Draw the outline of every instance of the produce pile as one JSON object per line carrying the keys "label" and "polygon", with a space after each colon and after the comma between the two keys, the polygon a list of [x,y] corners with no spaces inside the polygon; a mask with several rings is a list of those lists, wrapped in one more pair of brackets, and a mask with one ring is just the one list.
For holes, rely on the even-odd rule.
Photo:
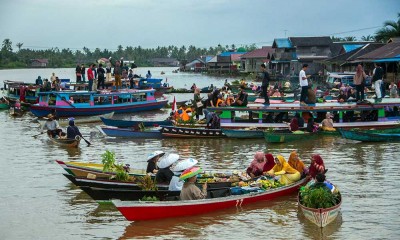
{"label": "produce pile", "polygon": [[319,209],[320,208],[330,208],[336,205],[340,202],[340,193],[338,192],[333,193],[330,191],[324,188],[311,188],[307,186],[300,188],[300,200],[301,204],[309,208]]}

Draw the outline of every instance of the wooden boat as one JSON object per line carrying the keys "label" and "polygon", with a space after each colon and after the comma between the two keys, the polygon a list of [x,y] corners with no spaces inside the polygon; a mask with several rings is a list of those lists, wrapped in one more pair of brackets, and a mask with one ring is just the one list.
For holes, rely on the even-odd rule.
{"label": "wooden boat", "polygon": [[374,133],[361,131],[340,129],[341,136],[344,138],[354,140],[366,142],[391,142],[400,141],[400,133]]}
{"label": "wooden boat", "polygon": [[65,147],[78,147],[81,139],[80,137],[74,138],[76,139],[60,138],[53,138],[49,137],[50,141],[58,145]]}
{"label": "wooden boat", "polygon": [[[114,116],[114,111],[110,113],[100,115],[90,116],[79,118],[75,118],[74,121],[76,125],[82,124],[93,123],[101,121],[100,117],[101,118],[104,117],[108,118],[112,118],[113,114]],[[57,120],[60,126],[64,127],[69,125],[69,119],[65,118],[60,118],[62,119]],[[47,120],[45,119],[37,119],[37,120],[41,126],[42,128]]]}
{"label": "wooden boat", "polygon": [[152,121],[142,120],[121,120],[113,119],[109,117],[100,117],[101,120],[105,125],[114,127],[123,128],[128,128],[137,126],[139,124],[143,123],[143,126],[146,127],[151,127],[163,125],[166,126],[171,126],[173,125],[171,120]]}
{"label": "wooden boat", "polygon": [[113,137],[137,138],[147,138],[158,139],[163,137],[163,136],[160,130],[156,129],[152,130],[153,129],[147,130],[142,130],[144,131],[130,129],[126,128],[106,127],[100,127],[101,130],[105,135]]}
{"label": "wooden boat", "polygon": [[5,96],[10,103],[13,104],[16,100],[20,100],[22,106],[27,106],[29,107],[32,103],[33,104],[37,103],[38,99],[38,95],[37,94],[40,88],[41,87],[32,83],[26,83],[22,81],[4,80],[4,88],[6,91]]}
{"label": "wooden boat", "polygon": [[113,199],[119,199],[125,201],[133,201],[140,200],[144,197],[156,197],[161,200],[165,200],[170,199],[179,198],[180,191],[159,190],[155,191],[154,190],[148,191],[141,190],[123,189],[107,189],[84,186],[79,187],[86,193],[94,200],[99,203],[109,202]]}
{"label": "wooden boat", "polygon": [[295,141],[305,139],[310,139],[308,138],[317,136],[317,133],[301,132],[303,133],[295,133],[288,131],[289,132],[283,131],[272,131],[274,132],[266,131],[262,132],[267,143],[279,143]]}
{"label": "wooden boat", "polygon": [[[73,161],[65,162],[60,160],[56,160],[57,163],[68,173],[74,176],[79,177],[85,177],[90,176],[93,178],[109,178],[115,175],[117,174],[114,172],[103,172],[103,164],[94,163],[90,162],[71,162]],[[129,175],[134,176],[145,176],[146,173],[144,169],[130,169],[129,171]]]}
{"label": "wooden boat", "polygon": [[12,107],[10,108],[9,109],[9,115],[14,117],[18,117],[22,116],[24,112],[23,113],[22,109],[17,109],[13,107]]}
{"label": "wooden boat", "polygon": [[221,129],[224,134],[229,138],[243,138],[247,139],[256,138],[264,138],[264,135],[262,130],[254,130],[236,129]]}
{"label": "wooden boat", "polygon": [[309,208],[301,204],[300,197],[300,192],[297,199],[298,203],[305,217],[313,223],[322,228],[324,227],[335,220],[338,215],[340,211],[341,203],[342,203],[341,198],[341,196],[339,200],[340,200],[338,204],[330,208],[325,209],[321,208],[317,209],[313,208]]}
{"label": "wooden boat", "polygon": [[172,126],[161,126],[161,130],[162,136],[166,137],[187,138],[217,138],[226,137],[224,133],[223,133],[221,129],[217,129],[195,128],[188,128]]}
{"label": "wooden boat", "polygon": [[[157,100],[154,96],[154,90],[122,90],[117,92],[113,92],[108,90],[104,90],[99,93],[95,92],[81,91],[42,92],[39,93],[39,103],[31,106],[30,110],[36,117],[44,117],[51,113],[51,111],[56,110],[58,116],[61,117],[82,116],[99,115],[113,112],[118,113],[127,113],[145,111],[160,109],[167,104],[167,100]],[[68,100],[72,98],[74,99],[74,103],[72,103]],[[53,97],[55,97],[55,102],[49,100]]]}
{"label": "wooden boat", "polygon": [[5,110],[9,109],[9,105],[5,103],[0,103],[0,110]]}
{"label": "wooden boat", "polygon": [[232,207],[240,207],[252,203],[271,199],[290,194],[298,190],[299,187],[307,182],[307,179],[303,179],[290,185],[271,189],[264,192],[253,192],[241,195],[232,195],[224,197],[208,198],[207,199],[183,201],[159,201],[155,202],[139,201],[130,201],[112,200],[112,202],[127,220],[132,221],[161,219],[165,218],[189,216],[196,215]]}

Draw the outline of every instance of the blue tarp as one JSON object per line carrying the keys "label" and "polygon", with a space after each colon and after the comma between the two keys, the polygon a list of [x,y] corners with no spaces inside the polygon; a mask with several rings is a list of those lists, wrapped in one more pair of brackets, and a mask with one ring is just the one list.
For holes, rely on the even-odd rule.
{"label": "blue tarp", "polygon": [[277,38],[274,40],[277,46],[277,48],[292,48],[292,45],[289,39],[287,38]]}
{"label": "blue tarp", "polygon": [[352,51],[356,49],[365,46],[362,44],[353,45],[351,44],[344,44],[343,47],[346,53]]}
{"label": "blue tarp", "polygon": [[223,57],[230,56],[233,54],[244,54],[247,52],[224,52],[219,55],[219,56]]}
{"label": "blue tarp", "polygon": [[400,62],[400,57],[394,57],[396,58],[392,58],[380,59],[373,61],[375,62]]}

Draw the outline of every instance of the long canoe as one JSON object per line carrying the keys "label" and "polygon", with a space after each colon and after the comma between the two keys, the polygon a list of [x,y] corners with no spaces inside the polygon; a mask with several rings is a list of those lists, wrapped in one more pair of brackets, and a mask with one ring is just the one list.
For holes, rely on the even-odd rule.
{"label": "long canoe", "polygon": [[150,127],[162,125],[168,126],[172,126],[173,124],[171,120],[155,121],[150,121],[142,120],[144,121],[138,120],[121,120],[113,119],[110,117],[100,117],[101,120],[105,125],[114,127],[123,128],[128,128],[137,126],[139,124],[143,123],[144,127]]}
{"label": "long canoe", "polygon": [[[112,113],[109,113],[101,115],[90,116],[84,117],[78,117],[74,119],[75,124],[82,124],[99,122],[101,121],[100,117],[112,118],[114,114],[114,112],[110,112]],[[68,126],[69,124],[69,119],[65,118],[62,118],[58,120],[59,125],[63,127]],[[41,126],[42,128],[47,120],[43,119],[37,119],[37,120]]]}
{"label": "long canoe", "polygon": [[309,208],[301,204],[300,197],[300,192],[297,199],[298,203],[305,217],[313,223],[322,228],[324,227],[335,220],[338,215],[339,214],[342,201],[340,196],[339,202],[338,204],[330,208],[323,209],[323,208],[316,209],[314,208]]}
{"label": "long canoe", "polygon": [[50,141],[60,146],[67,147],[73,147],[75,148],[79,146],[80,141],[80,137],[76,138],[77,139],[60,138],[53,138],[49,137]]}
{"label": "long canoe", "polygon": [[163,137],[163,136],[160,130],[149,130],[139,131],[126,128],[106,127],[101,127],[101,130],[105,135],[113,137],[117,137],[136,138],[147,138],[158,139]]}
{"label": "long canoe", "polygon": [[271,143],[280,143],[287,142],[296,141],[304,139],[307,139],[311,137],[317,136],[317,133],[313,133],[305,132],[301,133],[283,132],[273,132],[265,131],[263,132],[266,142]]}
{"label": "long canoe", "polygon": [[222,132],[229,138],[243,138],[247,139],[258,138],[263,138],[264,136],[263,131],[261,130],[254,130],[236,129],[222,129]]}
{"label": "long canoe", "polygon": [[353,130],[354,131],[341,129],[339,130],[343,138],[360,141],[367,142],[387,142],[400,141],[400,133],[373,133],[361,131],[357,131]]}
{"label": "long canoe", "polygon": [[112,202],[127,220],[131,221],[160,219],[176,217],[190,216],[212,212],[223,209],[233,207],[240,207],[248,204],[265,200],[269,200],[278,197],[290,194],[298,190],[300,187],[308,181],[306,178],[294,183],[286,186],[275,188],[262,192],[253,192],[241,195],[232,195],[224,197],[207,198],[199,200],[177,201],[160,201],[156,202],[138,201],[130,201],[112,200]]}
{"label": "long canoe", "polygon": [[162,136],[166,137],[185,138],[217,138],[226,137],[224,133],[219,129],[194,128],[175,127],[173,126],[161,126],[161,130]]}

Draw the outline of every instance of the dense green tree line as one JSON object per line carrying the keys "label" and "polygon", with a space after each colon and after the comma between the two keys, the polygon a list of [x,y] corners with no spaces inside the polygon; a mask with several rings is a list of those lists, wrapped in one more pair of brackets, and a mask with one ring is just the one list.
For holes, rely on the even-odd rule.
{"label": "dense green tree line", "polygon": [[[234,44],[230,46],[226,45],[225,47],[218,45],[217,47],[203,48],[198,48],[191,45],[188,47],[182,46],[180,47],[174,46],[151,48],[134,47],[130,46],[124,47],[120,45],[118,46],[116,51],[112,51],[105,49],[102,50],[98,48],[92,51],[89,48],[85,47],[81,50],[72,51],[71,49],[64,49],[54,48],[43,50],[38,50],[26,48],[23,48],[23,43],[16,43],[17,50],[13,52],[13,42],[9,39],[4,39],[0,53],[0,68],[16,68],[29,67],[32,59],[49,59],[48,67],[74,67],[79,63],[86,63],[84,64],[94,63],[101,58],[107,58],[111,56],[115,59],[122,57],[126,60],[134,60],[139,67],[152,66],[151,59],[156,58],[175,58],[182,62],[190,61],[201,56],[210,55],[215,55],[222,52],[236,48]],[[257,48],[255,44],[242,47],[237,50],[239,51],[251,51]]]}

